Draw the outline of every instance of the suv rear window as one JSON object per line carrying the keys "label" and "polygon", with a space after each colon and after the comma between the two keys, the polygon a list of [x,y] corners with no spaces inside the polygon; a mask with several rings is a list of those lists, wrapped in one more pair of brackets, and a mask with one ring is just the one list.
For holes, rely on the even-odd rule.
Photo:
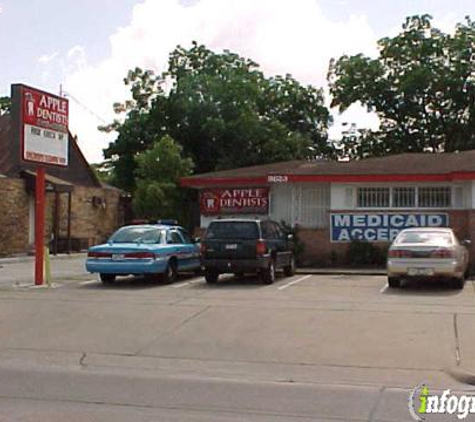
{"label": "suv rear window", "polygon": [[206,235],[206,239],[259,239],[259,232],[257,224],[254,222],[215,222],[211,223],[207,230]]}

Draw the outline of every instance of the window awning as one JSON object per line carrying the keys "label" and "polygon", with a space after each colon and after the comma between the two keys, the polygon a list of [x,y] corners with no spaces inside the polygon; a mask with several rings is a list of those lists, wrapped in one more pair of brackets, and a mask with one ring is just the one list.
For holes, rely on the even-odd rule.
{"label": "window awning", "polygon": [[[46,174],[45,180],[46,184],[46,191],[55,192],[70,192],[74,189],[74,185],[64,180],[51,175]],[[36,174],[32,171],[26,170],[21,173],[26,180],[28,191],[34,192],[35,186]]]}

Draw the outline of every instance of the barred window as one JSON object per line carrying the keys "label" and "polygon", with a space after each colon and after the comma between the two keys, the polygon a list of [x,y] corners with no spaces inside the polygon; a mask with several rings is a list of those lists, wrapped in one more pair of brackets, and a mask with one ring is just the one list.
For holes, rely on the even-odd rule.
{"label": "barred window", "polygon": [[328,223],[328,214],[327,214],[330,204],[330,191],[329,187],[311,186],[300,186],[295,189],[294,193],[298,208],[298,221],[301,226],[306,227],[325,227]]}
{"label": "barred window", "polygon": [[451,187],[419,187],[418,192],[418,203],[419,207],[436,208],[446,208],[451,206]]}
{"label": "barred window", "polygon": [[415,207],[416,199],[416,189],[413,187],[394,187],[392,194],[392,207],[403,208]]}
{"label": "barred window", "polygon": [[329,185],[305,185],[277,184],[272,187],[270,214],[273,219],[279,221],[283,221],[291,225],[298,224],[303,227],[313,228],[320,227],[327,227],[329,222],[328,215],[328,211],[330,207],[330,189]]}
{"label": "barred window", "polygon": [[362,188],[358,188],[357,195],[357,207],[366,208],[384,208],[390,206],[390,187],[364,187]]}

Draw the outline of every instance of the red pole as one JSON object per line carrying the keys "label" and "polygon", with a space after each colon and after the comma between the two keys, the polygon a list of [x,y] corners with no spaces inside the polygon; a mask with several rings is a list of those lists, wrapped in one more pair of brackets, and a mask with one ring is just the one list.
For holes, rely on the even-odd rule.
{"label": "red pole", "polygon": [[45,223],[45,174],[46,172],[44,167],[38,167],[36,171],[35,200],[35,258],[35,285],[43,285],[44,281],[44,245]]}

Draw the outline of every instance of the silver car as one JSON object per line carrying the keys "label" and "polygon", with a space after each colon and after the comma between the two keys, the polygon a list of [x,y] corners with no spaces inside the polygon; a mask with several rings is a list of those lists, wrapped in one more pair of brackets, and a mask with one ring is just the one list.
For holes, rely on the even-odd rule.
{"label": "silver car", "polygon": [[452,229],[448,228],[409,228],[401,231],[389,248],[387,261],[388,283],[389,287],[399,287],[401,279],[415,278],[436,279],[443,278],[452,280],[454,287],[462,289],[469,269],[469,255],[466,246],[470,241],[459,242]]}

